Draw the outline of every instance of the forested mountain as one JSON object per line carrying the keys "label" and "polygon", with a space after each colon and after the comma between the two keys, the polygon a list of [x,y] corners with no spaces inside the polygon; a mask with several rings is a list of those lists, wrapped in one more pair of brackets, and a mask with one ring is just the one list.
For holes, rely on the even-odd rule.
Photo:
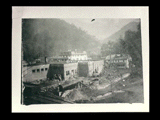
{"label": "forested mountain", "polygon": [[115,33],[108,37],[103,40],[103,43],[107,43],[109,41],[115,42],[119,40],[119,38],[124,39],[125,32],[128,30],[135,31],[137,31],[137,25],[140,23],[136,22],[131,22],[129,23],[123,27]]}
{"label": "forested mountain", "polygon": [[73,50],[77,49],[79,51],[87,51],[88,55],[97,54],[100,52],[100,44],[96,39],[96,38],[88,34],[84,31],[72,24],[67,23],[63,20],[57,19],[22,19],[22,40],[24,56],[23,58],[28,62],[30,62],[39,57],[50,56],[54,56],[59,54],[60,52],[69,50]]}
{"label": "forested mountain", "polygon": [[[131,31],[136,32],[138,31],[137,27],[139,24],[139,22],[131,22],[129,23],[123,27],[119,30],[109,37],[104,39],[101,47],[101,53],[103,57],[104,55],[104,57],[110,54],[111,52],[111,54],[124,53],[124,49],[123,48],[124,46],[122,45],[123,43],[122,39],[123,41],[125,38],[126,31]],[[112,47],[112,49],[110,52],[110,48]]]}
{"label": "forested mountain", "polygon": [[[124,54],[129,54],[131,56],[132,60],[132,66],[133,64],[131,75],[133,78],[135,75],[139,75],[142,76],[142,58],[142,50],[141,33],[141,22],[137,23],[139,24],[135,23],[134,22],[136,30],[131,29],[127,29],[123,34],[124,37],[120,37],[112,41],[111,38],[108,42],[104,42],[101,48],[102,57],[103,56],[105,57],[110,54],[115,54],[119,53]],[[134,24],[132,23],[131,23],[127,25],[127,27],[126,26],[122,28],[129,28],[128,27],[128,25]],[[122,32],[120,31],[118,31],[118,32],[114,34],[118,34]],[[118,36],[111,36],[116,38]],[[120,29],[122,30],[124,29]]]}

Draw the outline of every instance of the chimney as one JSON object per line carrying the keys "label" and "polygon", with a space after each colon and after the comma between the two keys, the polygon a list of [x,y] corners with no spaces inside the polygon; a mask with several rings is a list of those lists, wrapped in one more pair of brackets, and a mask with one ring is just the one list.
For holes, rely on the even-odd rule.
{"label": "chimney", "polygon": [[47,57],[45,55],[45,65],[47,62]]}
{"label": "chimney", "polygon": [[75,49],[75,53],[77,53],[77,49]]}

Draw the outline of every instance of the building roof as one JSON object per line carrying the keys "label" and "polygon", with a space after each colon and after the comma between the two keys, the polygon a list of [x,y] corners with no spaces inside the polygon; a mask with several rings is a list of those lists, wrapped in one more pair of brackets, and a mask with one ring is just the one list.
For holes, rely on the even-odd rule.
{"label": "building roof", "polygon": [[51,57],[48,59],[68,59],[68,57],[63,57],[60,56],[56,57]]}
{"label": "building roof", "polygon": [[61,51],[60,56],[66,55],[65,56],[78,55],[86,55],[87,54],[86,51],[81,52],[73,51],[65,51],[67,52],[62,52]]}
{"label": "building roof", "polygon": [[115,64],[117,65],[125,65],[125,63],[121,62],[117,63]]}
{"label": "building roof", "polygon": [[68,52],[61,52],[60,55],[62,56],[63,55],[70,56],[71,55],[71,51],[66,51]]}
{"label": "building roof", "polygon": [[[118,60],[123,60],[127,59],[131,60],[131,57],[127,54],[111,54],[111,60],[115,59]],[[110,60],[110,56],[109,54],[106,58],[106,60]]]}
{"label": "building roof", "polygon": [[23,66],[27,66],[29,64],[24,60],[22,60],[22,64]]}
{"label": "building roof", "polygon": [[106,55],[106,59],[111,59],[109,58],[113,59],[115,56],[115,54],[112,54],[107,56]]}
{"label": "building roof", "polygon": [[60,64],[58,65],[62,64],[60,65],[65,64],[69,64],[78,63],[76,62],[72,62],[63,61],[59,62],[50,62],[50,64],[58,64],[56,65]]}

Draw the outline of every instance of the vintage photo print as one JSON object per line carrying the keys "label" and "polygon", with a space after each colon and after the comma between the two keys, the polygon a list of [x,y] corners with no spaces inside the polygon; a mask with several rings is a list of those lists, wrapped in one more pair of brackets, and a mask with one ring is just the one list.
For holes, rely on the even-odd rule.
{"label": "vintage photo print", "polygon": [[[98,112],[110,112],[118,110],[122,112],[131,111],[148,111],[149,103],[148,98],[149,94],[148,61],[148,43],[148,31],[146,31],[148,26],[148,21],[143,19],[148,16],[147,7],[126,7],[128,8],[120,7],[71,7],[14,7],[12,19],[13,21],[12,35],[13,47],[13,59],[19,57],[16,64],[19,64],[18,76],[15,76],[19,79],[12,79],[13,84],[18,81],[18,85],[12,84],[13,89],[12,94],[21,93],[13,98],[12,102],[18,102],[19,107],[13,109],[16,111],[35,111],[33,112],[43,111],[42,107],[46,107],[45,112],[50,111],[62,112],[65,111],[71,111],[76,112],[75,110],[82,112],[89,111]],[[141,109],[135,109],[138,105]],[[126,11],[130,10],[131,15]],[[19,32],[19,36],[14,36]],[[145,35],[147,39],[143,39]],[[19,54],[15,54],[17,50]],[[76,109],[81,107],[83,109]],[[132,13],[138,13],[136,15]],[[126,107],[123,110],[122,107]]]}

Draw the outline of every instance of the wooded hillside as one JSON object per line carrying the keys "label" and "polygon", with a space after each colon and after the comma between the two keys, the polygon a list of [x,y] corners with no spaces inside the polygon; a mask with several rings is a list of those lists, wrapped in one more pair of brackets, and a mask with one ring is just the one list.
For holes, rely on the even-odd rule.
{"label": "wooded hillside", "polygon": [[60,52],[69,50],[73,50],[77,49],[79,51],[87,51],[88,55],[99,54],[100,52],[100,44],[96,39],[96,38],[88,34],[84,31],[72,24],[67,23],[63,20],[57,19],[22,19],[22,40],[24,56],[23,58],[28,62],[34,61],[34,59],[36,59],[40,57],[58,55]]}

